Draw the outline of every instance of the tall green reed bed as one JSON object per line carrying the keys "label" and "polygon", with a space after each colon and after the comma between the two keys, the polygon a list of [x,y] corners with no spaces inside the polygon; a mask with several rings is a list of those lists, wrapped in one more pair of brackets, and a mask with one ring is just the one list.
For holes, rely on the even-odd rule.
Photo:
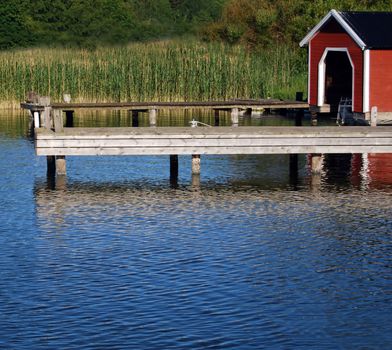
{"label": "tall green reed bed", "polygon": [[276,47],[252,53],[242,47],[234,47],[218,44],[159,42],[145,44],[137,43],[124,47],[100,48],[92,51],[79,49],[35,49],[4,52],[0,53],[0,102],[17,102],[24,100],[28,91],[35,91],[42,95],[50,95],[54,101],[61,101],[63,93],[70,93],[74,102],[79,101],[145,101],[149,100],[172,101],[184,101],[241,98],[293,98],[296,91],[306,91],[306,57],[300,51],[284,47]]}

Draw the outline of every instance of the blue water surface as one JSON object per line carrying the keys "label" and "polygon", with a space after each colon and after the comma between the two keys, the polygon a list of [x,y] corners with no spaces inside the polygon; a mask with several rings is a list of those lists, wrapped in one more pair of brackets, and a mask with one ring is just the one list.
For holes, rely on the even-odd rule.
{"label": "blue water surface", "polygon": [[22,115],[0,114],[0,349],[387,349],[392,347],[392,244],[392,185],[386,175],[392,170],[392,157],[385,156],[382,169],[378,169],[370,156],[361,156],[360,170],[355,168],[352,155],[326,158],[324,172],[318,176],[310,175],[307,156],[299,156],[297,174],[289,173],[289,156],[203,156],[201,179],[191,179],[189,157],[180,157],[180,174],[177,185],[170,182],[168,157],[71,157],[67,158],[68,176],[54,180],[46,177],[46,159],[34,156],[34,143],[28,133],[28,116]]}

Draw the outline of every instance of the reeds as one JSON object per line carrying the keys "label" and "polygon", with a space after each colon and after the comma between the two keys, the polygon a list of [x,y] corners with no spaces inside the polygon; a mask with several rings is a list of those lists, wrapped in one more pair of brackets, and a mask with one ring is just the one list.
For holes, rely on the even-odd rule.
{"label": "reeds", "polygon": [[286,47],[277,47],[257,52],[250,52],[239,46],[234,47],[221,44],[184,43],[170,41],[144,44],[138,43],[124,47],[100,48],[93,51],[78,49],[37,49],[0,52],[0,102],[21,102],[29,91],[34,91],[42,95],[50,95],[54,101],[61,101],[64,93],[70,93],[74,102],[91,101],[179,101],[227,99],[238,98],[293,98],[296,91],[306,91],[306,58],[299,52]]}

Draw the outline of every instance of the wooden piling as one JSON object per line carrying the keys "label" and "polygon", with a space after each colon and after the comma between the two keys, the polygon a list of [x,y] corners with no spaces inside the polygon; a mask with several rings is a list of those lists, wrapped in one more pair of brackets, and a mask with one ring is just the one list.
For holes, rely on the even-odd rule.
{"label": "wooden piling", "polygon": [[134,127],[138,127],[139,125],[139,111],[135,110],[132,110],[132,126]]}
{"label": "wooden piling", "polygon": [[200,155],[192,155],[192,175],[200,175],[201,169],[201,159]]}
{"label": "wooden piling", "polygon": [[219,115],[220,113],[218,109],[215,109],[214,112],[214,126],[219,126]]}
{"label": "wooden piling", "polygon": [[47,156],[47,175],[50,176],[54,176],[56,172],[56,157],[54,156]]}
{"label": "wooden piling", "polygon": [[44,107],[43,116],[43,121],[42,123],[45,129],[52,129],[53,124],[52,123],[52,108],[50,107]]}
{"label": "wooden piling", "polygon": [[237,125],[238,127],[239,119],[239,109],[237,108],[232,108],[231,111],[231,118],[232,126],[236,127]]}
{"label": "wooden piling", "polygon": [[323,158],[321,154],[312,154],[311,157],[311,168],[312,174],[321,174],[321,173],[323,169]]}
{"label": "wooden piling", "polygon": [[63,114],[61,110],[54,110],[52,111],[53,115],[54,128],[55,132],[63,132],[64,127],[63,118]]}
{"label": "wooden piling", "polygon": [[170,155],[170,178],[178,178],[179,165],[178,164],[178,155]]}
{"label": "wooden piling", "polygon": [[149,124],[151,127],[155,127],[157,123],[157,110],[155,109],[150,109],[149,112]]}
{"label": "wooden piling", "polygon": [[170,155],[170,184],[172,188],[178,188],[178,174],[179,170],[178,161],[178,155]]}
{"label": "wooden piling", "polygon": [[313,112],[311,109],[310,113],[311,111],[311,125],[313,126],[317,126],[318,122],[317,118],[318,116],[317,112],[313,110]]}
{"label": "wooden piling", "polygon": [[[298,109],[300,110],[296,110],[295,115],[295,126],[302,126],[302,121],[304,114],[304,110],[302,109]],[[303,101],[303,92],[296,92],[296,101],[301,102],[299,101]]]}
{"label": "wooden piling", "polygon": [[66,163],[65,156],[56,156],[56,175],[66,175]]}
{"label": "wooden piling", "polygon": [[74,125],[74,111],[72,110],[66,110],[64,111],[66,116],[65,125],[67,127],[73,127]]}

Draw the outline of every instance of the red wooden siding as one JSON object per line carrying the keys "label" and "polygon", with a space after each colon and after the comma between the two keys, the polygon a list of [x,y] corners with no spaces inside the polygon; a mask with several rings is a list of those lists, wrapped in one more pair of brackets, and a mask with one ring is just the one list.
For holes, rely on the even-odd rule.
{"label": "red wooden siding", "polygon": [[311,39],[309,46],[311,54],[310,63],[310,85],[309,89],[310,99],[310,105],[317,105],[318,96],[318,65],[324,52],[327,47],[332,48],[347,48],[350,54],[351,59],[354,65],[354,112],[363,112],[363,53],[361,49],[347,33],[334,33],[320,32]]}
{"label": "red wooden siding", "polygon": [[392,50],[372,50],[370,53],[370,107],[377,106],[380,112],[392,112]]}

